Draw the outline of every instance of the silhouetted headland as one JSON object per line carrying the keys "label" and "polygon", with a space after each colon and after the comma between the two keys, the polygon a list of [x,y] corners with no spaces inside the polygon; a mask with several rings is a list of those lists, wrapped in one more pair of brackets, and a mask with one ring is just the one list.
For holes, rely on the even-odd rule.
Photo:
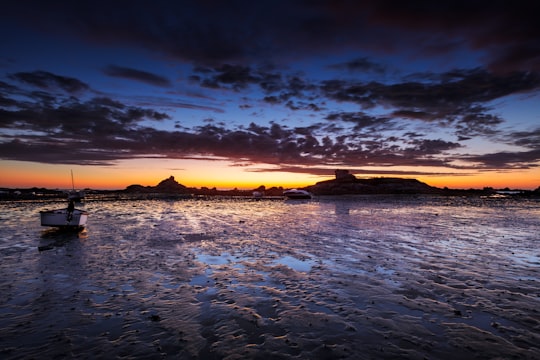
{"label": "silhouetted headland", "polygon": [[[317,196],[335,196],[382,194],[394,195],[411,194],[430,194],[448,196],[486,196],[500,194],[511,196],[525,196],[536,197],[540,196],[540,187],[534,190],[512,190],[508,188],[498,190],[488,187],[481,189],[459,189],[437,188],[415,179],[391,177],[382,177],[363,179],[359,179],[347,170],[339,169],[335,171],[335,179],[318,182],[312,185],[301,188],[308,191]],[[267,188],[263,185],[255,189],[249,190],[236,189],[224,190],[204,187],[198,188],[188,187],[177,182],[173,175],[159,182],[156,186],[144,186],[135,184],[127,186],[124,190],[98,190],[84,189],[88,197],[96,196],[118,198],[124,197],[129,198],[184,198],[206,196],[237,196],[252,197],[255,191],[267,198],[281,197],[284,190],[282,186]],[[0,200],[35,199],[45,199],[66,198],[66,192],[61,190],[53,190],[35,187],[28,189],[14,189],[0,188]]]}
{"label": "silhouetted headland", "polygon": [[306,187],[307,190],[317,195],[340,195],[363,194],[442,194],[445,190],[430,186],[415,179],[393,178],[381,178],[359,179],[345,170],[335,170],[335,179],[318,182],[314,185]]}
{"label": "silhouetted headland", "polygon": [[161,194],[167,196],[173,196],[177,195],[182,197],[195,196],[252,196],[253,192],[256,191],[264,192],[265,196],[281,196],[283,192],[283,187],[274,187],[267,189],[263,186],[258,187],[257,189],[249,190],[241,190],[236,188],[229,190],[222,190],[215,188],[206,188],[208,187],[195,188],[187,187],[179,183],[175,179],[173,175],[168,178],[163,180],[156,186],[129,185],[123,192],[133,194]]}
{"label": "silhouetted headland", "polygon": [[[335,179],[318,182],[316,184],[300,188],[308,191],[317,196],[334,195],[344,195],[395,194],[427,194],[450,195],[492,195],[505,190],[511,193],[510,189],[496,190],[492,188],[474,189],[465,190],[459,189],[437,188],[415,179],[388,177],[383,177],[364,179],[357,178],[347,170],[337,169],[335,173]],[[283,187],[277,187],[267,188],[263,185],[251,190],[241,190],[237,189],[225,190],[204,187],[200,188],[191,188],[178,183],[172,175],[167,179],[163,180],[156,186],[129,185],[123,192],[135,194],[155,194],[193,196],[250,196],[257,191],[267,197],[280,197],[283,193]],[[514,191],[516,195],[535,194],[540,195],[540,187],[533,191],[520,190]]]}

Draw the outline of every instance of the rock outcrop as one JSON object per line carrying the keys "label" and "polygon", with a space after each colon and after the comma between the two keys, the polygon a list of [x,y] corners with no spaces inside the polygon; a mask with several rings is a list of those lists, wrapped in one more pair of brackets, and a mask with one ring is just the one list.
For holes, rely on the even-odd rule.
{"label": "rock outcrop", "polygon": [[155,186],[151,186],[131,185],[126,188],[125,192],[138,193],[150,193],[173,194],[185,194],[191,191],[185,186],[179,183],[175,180],[174,176],[170,176],[168,179],[162,180],[159,184]]}
{"label": "rock outcrop", "polygon": [[162,181],[155,187],[156,191],[160,193],[183,193],[187,189],[185,185],[180,184],[175,180],[174,176],[170,176],[169,178]]}
{"label": "rock outcrop", "polygon": [[432,194],[441,193],[440,189],[428,185],[415,179],[393,178],[383,178],[361,179],[357,178],[346,170],[335,170],[335,179],[318,182],[314,185],[306,187],[307,190],[317,195],[335,195],[358,194]]}

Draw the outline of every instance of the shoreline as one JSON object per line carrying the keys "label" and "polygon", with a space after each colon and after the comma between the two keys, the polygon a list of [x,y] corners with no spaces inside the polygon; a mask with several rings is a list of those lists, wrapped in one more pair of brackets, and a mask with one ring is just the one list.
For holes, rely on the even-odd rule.
{"label": "shoreline", "polygon": [[[223,200],[269,201],[302,201],[300,200],[291,200],[284,196],[280,195],[275,195],[255,197],[248,192],[245,194],[191,194],[157,193],[126,193],[121,191],[119,192],[94,192],[87,195],[80,203],[94,202],[99,201],[121,201],[170,200],[175,201],[190,200],[209,201],[218,199]],[[508,194],[501,194],[497,192],[478,190],[453,190],[440,193],[384,193],[344,194],[334,194],[314,195],[313,199],[303,200],[307,201],[327,199],[348,200],[352,200],[364,197],[369,198],[375,198],[379,196],[400,198],[409,197],[430,196],[443,198],[460,197],[483,198],[495,199],[499,198],[518,199],[540,199],[540,193],[533,191],[525,191],[515,192]],[[52,202],[66,202],[66,194],[53,194],[47,195],[37,194],[0,194],[0,202],[26,202],[24,201],[49,203]]]}

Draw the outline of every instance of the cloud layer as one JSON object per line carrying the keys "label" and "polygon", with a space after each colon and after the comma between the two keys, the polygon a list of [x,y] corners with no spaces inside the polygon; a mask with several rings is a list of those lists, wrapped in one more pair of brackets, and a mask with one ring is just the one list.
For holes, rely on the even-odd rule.
{"label": "cloud layer", "polygon": [[86,40],[101,44],[121,44],[138,46],[173,58],[203,63],[243,62],[286,57],[310,56],[355,49],[390,52],[401,52],[411,49],[423,56],[430,55],[451,54],[456,50],[466,48],[483,50],[486,67],[491,70],[504,71],[540,71],[540,27],[537,20],[540,4],[535,1],[454,1],[442,4],[419,1],[408,2],[381,0],[355,2],[331,1],[291,1],[262,0],[254,2],[235,0],[225,2],[216,0],[193,2],[156,0],[151,2],[121,0],[117,1],[65,1],[45,2],[37,1],[11,2],[3,6],[3,17],[11,21],[15,20],[43,30],[63,34],[66,30]]}
{"label": "cloud layer", "polygon": [[[83,79],[42,69],[5,73],[0,83],[0,159],[54,163],[112,165],[118,160],[145,157],[184,159],[196,156],[224,158],[245,163],[275,165],[277,169],[314,172],[317,167],[432,166],[453,169],[509,169],[538,167],[540,160],[540,127],[509,130],[505,119],[494,110],[494,102],[516,95],[537,94],[540,87],[540,29],[535,18],[540,9],[536,2],[524,2],[512,7],[508,2],[452,2],[448,4],[386,1],[348,2],[322,1],[225,1],[180,2],[154,1],[151,6],[140,1],[83,2],[8,4],[0,20],[53,34],[69,34],[91,45],[133,47],[178,64],[191,64],[191,72],[181,80],[194,92],[217,100],[221,95],[236,96],[238,108],[247,112],[259,108],[276,109],[312,119],[304,125],[285,119],[262,119],[254,114],[252,122],[237,126],[218,117],[227,110],[214,100],[210,105],[156,96],[150,101],[135,100],[93,87]],[[427,58],[453,56],[472,50],[481,63],[473,68],[451,68],[440,72],[424,71],[400,73],[374,56],[398,54]],[[173,94],[178,80],[161,73],[139,69],[113,60],[100,65],[101,73],[111,79],[144,84]],[[326,59],[319,74],[289,70],[287,62],[325,59],[326,53],[337,57]],[[175,109],[206,110],[195,125],[176,116]],[[465,144],[475,138],[494,145],[482,153],[470,153]],[[164,125],[176,121],[175,129]]]}

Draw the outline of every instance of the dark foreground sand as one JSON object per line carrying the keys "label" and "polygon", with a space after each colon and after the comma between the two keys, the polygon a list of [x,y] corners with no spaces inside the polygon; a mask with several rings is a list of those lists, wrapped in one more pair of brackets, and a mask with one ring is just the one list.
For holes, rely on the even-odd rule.
{"label": "dark foreground sand", "polygon": [[85,207],[91,213],[87,231],[78,234],[41,229],[37,211],[64,205],[34,202],[0,202],[0,357],[4,359],[53,358],[74,357],[78,358],[265,359],[494,359],[540,359],[540,209],[538,201],[500,199],[372,196],[349,199],[327,198],[295,202],[280,201],[220,200],[89,202]]}

